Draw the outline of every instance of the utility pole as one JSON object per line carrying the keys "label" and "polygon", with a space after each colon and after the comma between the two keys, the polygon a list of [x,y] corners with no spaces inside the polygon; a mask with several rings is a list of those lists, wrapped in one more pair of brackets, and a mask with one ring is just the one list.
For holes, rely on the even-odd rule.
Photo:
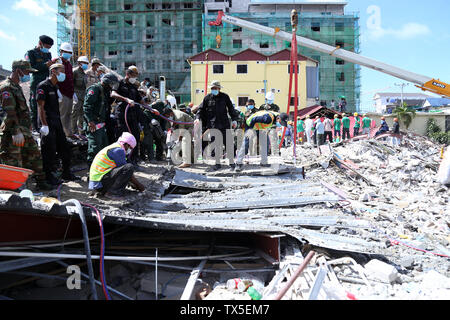
{"label": "utility pole", "polygon": [[409,86],[409,83],[405,83],[397,84],[397,83],[393,85],[401,87],[401,107],[405,106],[404,105],[404,103],[403,100],[404,102],[403,96],[404,92],[404,88],[405,86]]}

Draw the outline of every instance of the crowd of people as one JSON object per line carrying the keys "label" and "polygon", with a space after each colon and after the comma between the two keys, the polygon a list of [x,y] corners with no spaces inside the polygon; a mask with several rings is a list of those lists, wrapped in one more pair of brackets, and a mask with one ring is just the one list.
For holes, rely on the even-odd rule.
{"label": "crowd of people", "polygon": [[[64,181],[75,181],[81,179],[71,172],[72,152],[71,144],[77,140],[87,141],[87,154],[86,161],[89,167],[89,187],[93,192],[114,199],[122,197],[125,187],[129,185],[142,192],[146,188],[133,176],[142,161],[153,163],[173,158],[171,153],[181,154],[180,168],[190,167],[196,160],[193,148],[195,137],[194,131],[199,132],[202,154],[208,151],[215,163],[211,170],[221,169],[221,159],[226,156],[232,169],[238,172],[242,170],[244,156],[249,153],[251,134],[256,131],[262,166],[267,166],[269,150],[277,144],[286,146],[292,143],[324,144],[327,140],[331,143],[350,138],[350,118],[345,114],[333,118],[297,119],[297,137],[294,137],[293,123],[286,113],[280,113],[280,108],[274,103],[274,93],[267,93],[264,105],[256,107],[254,100],[249,99],[243,113],[235,106],[218,81],[213,81],[209,86],[210,91],[199,105],[178,105],[174,96],[159,97],[158,89],[147,79],[139,83],[140,70],[135,66],[127,67],[123,78],[109,70],[96,58],[90,60],[84,56],[78,57],[76,65],[72,66],[73,49],[70,43],[61,43],[58,57],[53,58],[49,50],[54,44],[53,39],[45,35],[40,37],[36,47],[25,54],[25,59],[13,61],[11,74],[0,86],[1,104],[5,113],[0,129],[0,158],[3,164],[32,169],[39,189],[50,190]],[[361,127],[363,134],[369,134],[372,120],[366,116],[362,118],[354,113],[353,135],[358,135]],[[30,81],[30,94],[28,105],[20,84]],[[278,141],[273,141],[263,134],[273,128],[278,134]],[[237,144],[233,132],[244,132],[243,143]],[[388,131],[387,123],[383,120],[379,133]],[[214,143],[219,147],[211,150],[207,148]],[[40,136],[40,149],[34,134]]]}

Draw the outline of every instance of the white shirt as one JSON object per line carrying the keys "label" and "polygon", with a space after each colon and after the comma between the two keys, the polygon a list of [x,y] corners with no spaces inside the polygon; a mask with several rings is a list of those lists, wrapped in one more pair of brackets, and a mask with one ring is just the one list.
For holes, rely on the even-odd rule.
{"label": "white shirt", "polygon": [[305,129],[307,130],[311,130],[313,126],[313,120],[311,119],[306,119],[305,124]]}
{"label": "white shirt", "polygon": [[330,119],[326,118],[324,121],[325,132],[326,131],[332,131],[332,123]]}

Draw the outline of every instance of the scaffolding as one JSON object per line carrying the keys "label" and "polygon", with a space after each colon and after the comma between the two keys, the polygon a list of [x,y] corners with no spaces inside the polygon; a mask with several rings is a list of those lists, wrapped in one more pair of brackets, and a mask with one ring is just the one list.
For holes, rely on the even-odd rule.
{"label": "scaffolding", "polygon": [[[98,57],[108,67],[112,70],[122,74],[130,65],[136,65],[141,71],[140,79],[149,78],[154,85],[158,86],[159,76],[166,76],[166,87],[172,91],[182,103],[190,101],[190,67],[186,60],[202,50],[202,0],[90,0],[90,51],[92,57]],[[73,43],[75,53],[78,46],[77,38],[74,33],[78,34],[80,26],[73,0],[59,0],[58,17],[58,43],[69,41]]]}
{"label": "scaffolding", "polygon": [[[299,53],[318,61],[320,65],[319,79],[320,93],[320,104],[330,106],[331,100],[335,100],[337,106],[341,97],[346,97],[347,103],[347,111],[360,111],[360,91],[361,87],[360,72],[360,66],[337,59],[329,55],[300,46]],[[318,13],[300,13],[299,18],[299,26],[297,34],[304,37],[334,46],[338,46],[342,48],[360,54],[360,39],[359,18],[358,14],[335,15]],[[249,30],[245,30],[239,27],[225,23],[221,27],[209,26],[207,22],[216,20],[216,14],[204,15],[203,28],[203,51],[213,47],[226,54],[234,54],[247,48],[251,48],[268,55],[290,47],[292,43]],[[262,25],[283,30],[287,32],[292,32],[290,17],[290,12],[282,13],[247,13],[232,13],[231,15]],[[221,38],[221,46],[217,48],[216,36]]]}

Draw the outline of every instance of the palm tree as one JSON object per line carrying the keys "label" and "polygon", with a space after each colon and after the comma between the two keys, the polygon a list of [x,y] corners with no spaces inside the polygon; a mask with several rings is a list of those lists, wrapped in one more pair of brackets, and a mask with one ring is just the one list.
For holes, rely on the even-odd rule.
{"label": "palm tree", "polygon": [[416,111],[407,107],[406,103],[403,104],[405,105],[397,107],[394,111],[394,113],[398,119],[402,121],[407,129],[408,129],[416,115]]}

